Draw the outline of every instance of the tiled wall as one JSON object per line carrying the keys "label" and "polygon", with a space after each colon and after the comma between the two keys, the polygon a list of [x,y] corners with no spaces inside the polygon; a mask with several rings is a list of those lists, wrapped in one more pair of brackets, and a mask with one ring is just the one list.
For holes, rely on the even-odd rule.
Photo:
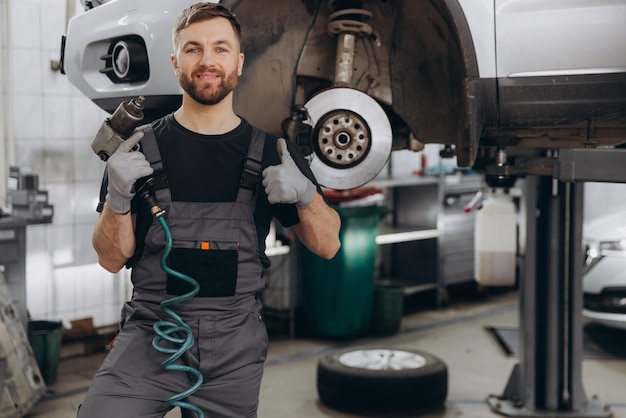
{"label": "tiled wall", "polygon": [[[2,46],[5,56],[3,73],[10,77],[13,87],[13,94],[11,106],[15,141],[15,165],[39,175],[40,189],[49,191],[49,200],[54,206],[53,224],[27,226],[27,305],[32,318],[62,320],[69,326],[69,320],[92,316],[96,325],[117,323],[120,306],[128,297],[130,289],[127,270],[113,276],[97,265],[96,255],[91,244],[91,235],[97,215],[95,208],[104,165],[90,148],[91,139],[107,115],[70,84],[66,76],[50,69],[50,61],[59,59],[61,38],[66,28],[66,0],[10,0],[0,0],[3,11],[9,13],[9,27],[3,15]],[[76,11],[81,14],[83,7],[76,1]]]}
{"label": "tiled wall", "polygon": [[[50,69],[50,61],[59,59],[60,40],[66,25],[66,0],[10,0],[10,37],[7,37],[7,0],[0,0],[0,14],[2,52],[6,58],[2,74],[13,82],[14,97],[4,99],[11,102],[16,148],[16,165],[30,169],[40,177],[40,189],[48,190],[55,212],[52,224],[29,226],[27,236],[27,282],[28,308],[33,319],[63,319],[68,325],[70,320],[91,316],[97,325],[116,323],[120,306],[130,293],[128,271],[124,270],[116,275],[109,274],[96,264],[96,256],[91,244],[91,234],[96,215],[95,208],[103,164],[91,151],[90,141],[106,115],[71,85],[65,76]],[[586,215],[594,217],[602,213],[626,206],[626,196],[623,185],[591,184],[587,188]],[[392,174],[397,175],[410,175],[413,170],[420,168],[421,154],[401,151],[393,154]],[[428,164],[437,164],[437,147],[428,146]],[[83,9],[76,0],[76,9],[79,14]]]}

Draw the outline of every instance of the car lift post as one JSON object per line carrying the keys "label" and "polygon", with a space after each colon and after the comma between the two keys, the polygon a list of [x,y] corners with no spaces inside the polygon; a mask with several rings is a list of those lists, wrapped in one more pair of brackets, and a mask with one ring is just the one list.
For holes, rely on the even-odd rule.
{"label": "car lift post", "polygon": [[[623,169],[626,163],[626,149],[567,149],[559,151],[553,161],[552,176],[527,175],[525,182],[524,196],[527,210],[526,235],[527,242],[520,286],[520,336],[519,361],[514,367],[502,395],[489,395],[486,400],[492,411],[505,416],[535,418],[539,417],[596,418],[607,418],[612,416],[609,406],[600,402],[587,399],[582,384],[583,336],[583,303],[582,280],[583,252],[582,237],[584,182],[626,182],[626,174]],[[523,174],[522,169],[515,174]]]}

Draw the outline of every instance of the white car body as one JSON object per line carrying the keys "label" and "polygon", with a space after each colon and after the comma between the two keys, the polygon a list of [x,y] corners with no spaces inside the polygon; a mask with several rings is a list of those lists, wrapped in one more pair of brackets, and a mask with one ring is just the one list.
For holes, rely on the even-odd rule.
{"label": "white car body", "polygon": [[626,211],[620,211],[595,219],[584,226],[584,239],[587,256],[585,270],[583,276],[584,307],[583,314],[588,321],[614,328],[626,329]]}
{"label": "white car body", "polygon": [[[622,0],[360,0],[315,0],[304,2],[224,0],[220,2],[238,16],[243,28],[242,51],[247,55],[243,74],[235,94],[235,110],[259,128],[303,142],[294,137],[303,124],[312,126],[308,154],[319,162],[315,169],[333,179],[357,178],[363,184],[382,168],[393,149],[421,150],[426,143],[439,143],[454,150],[458,165],[482,167],[491,163],[496,147],[538,148],[589,147],[588,132],[593,132],[593,145],[614,146],[626,136],[626,24],[626,3]],[[93,8],[70,20],[63,55],[63,69],[72,84],[106,111],[113,112],[120,102],[142,95],[146,98],[147,120],[168,113],[180,105],[181,91],[170,64],[172,26],[180,11],[198,0],[100,0],[91,2]],[[354,100],[347,88],[364,93],[361,108],[377,108],[377,112],[353,115],[355,121],[369,129],[362,155],[345,154],[343,144],[320,145],[324,120],[294,118],[294,109],[315,103],[317,115],[342,115],[338,104]],[[103,73],[106,57],[120,40],[131,40],[146,52],[130,54],[133,62],[146,60],[138,71],[144,76],[129,80],[111,78],[111,67]],[[360,2],[359,20],[370,30],[355,34],[346,28],[331,36],[328,29],[334,21],[353,18],[337,17],[334,8],[351,7]],[[349,56],[353,61],[349,69],[343,68],[336,52],[341,35],[357,37]],[[355,184],[338,181],[331,188],[351,188]],[[382,122],[377,115],[384,112],[389,120]],[[379,155],[366,159],[367,153]]]}
{"label": "white car body", "polygon": [[[542,0],[523,1],[517,0],[459,0],[474,42],[480,77],[520,77],[524,76],[626,73],[626,49],[622,47],[626,34],[626,3],[621,0]],[[71,82],[89,97],[119,97],[121,93],[162,92],[180,91],[177,81],[166,64],[171,53],[171,27],[179,12],[198,0],[108,0],[97,8],[97,20],[93,16],[93,12],[74,17],[70,31],[81,35],[67,39],[71,42],[65,48],[74,55],[65,58],[65,67]],[[101,42],[105,33],[110,38],[131,34],[142,35],[151,45],[149,56],[154,64],[151,68],[165,70],[153,75],[149,82],[140,86],[128,86],[123,91],[105,80],[91,61],[92,54],[85,54]],[[106,47],[99,51],[106,54]],[[144,7],[147,1],[151,7]]]}
{"label": "white car body", "polygon": [[621,40],[626,38],[626,3],[619,0],[599,1],[571,0],[460,0],[460,5],[467,19],[477,53],[479,72],[481,78],[498,77],[512,78],[530,76],[593,74],[626,71],[626,51],[620,47]]}

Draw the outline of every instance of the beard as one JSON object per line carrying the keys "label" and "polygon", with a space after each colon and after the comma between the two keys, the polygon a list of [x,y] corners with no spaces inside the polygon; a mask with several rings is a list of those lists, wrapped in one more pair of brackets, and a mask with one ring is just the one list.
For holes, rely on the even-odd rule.
{"label": "beard", "polygon": [[[186,93],[194,100],[199,103],[205,105],[214,105],[219,103],[229,94],[234,90],[238,82],[238,73],[234,71],[227,75],[219,70],[220,82],[216,85],[212,83],[203,86],[195,77],[195,73],[188,77],[181,73],[177,75],[181,86]],[[201,68],[198,72],[205,72],[206,68]]]}

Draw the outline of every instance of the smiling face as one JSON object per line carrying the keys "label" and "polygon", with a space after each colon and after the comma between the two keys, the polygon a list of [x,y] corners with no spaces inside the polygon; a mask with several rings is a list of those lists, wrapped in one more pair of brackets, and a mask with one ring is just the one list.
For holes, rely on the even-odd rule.
{"label": "smiling face", "polygon": [[244,57],[240,50],[240,42],[229,21],[221,17],[216,17],[209,20],[199,21],[191,24],[181,31],[176,40],[172,61],[175,72],[181,86],[186,94],[196,102],[207,105],[214,105],[219,103],[226,97],[232,97],[232,93],[242,72]]}

